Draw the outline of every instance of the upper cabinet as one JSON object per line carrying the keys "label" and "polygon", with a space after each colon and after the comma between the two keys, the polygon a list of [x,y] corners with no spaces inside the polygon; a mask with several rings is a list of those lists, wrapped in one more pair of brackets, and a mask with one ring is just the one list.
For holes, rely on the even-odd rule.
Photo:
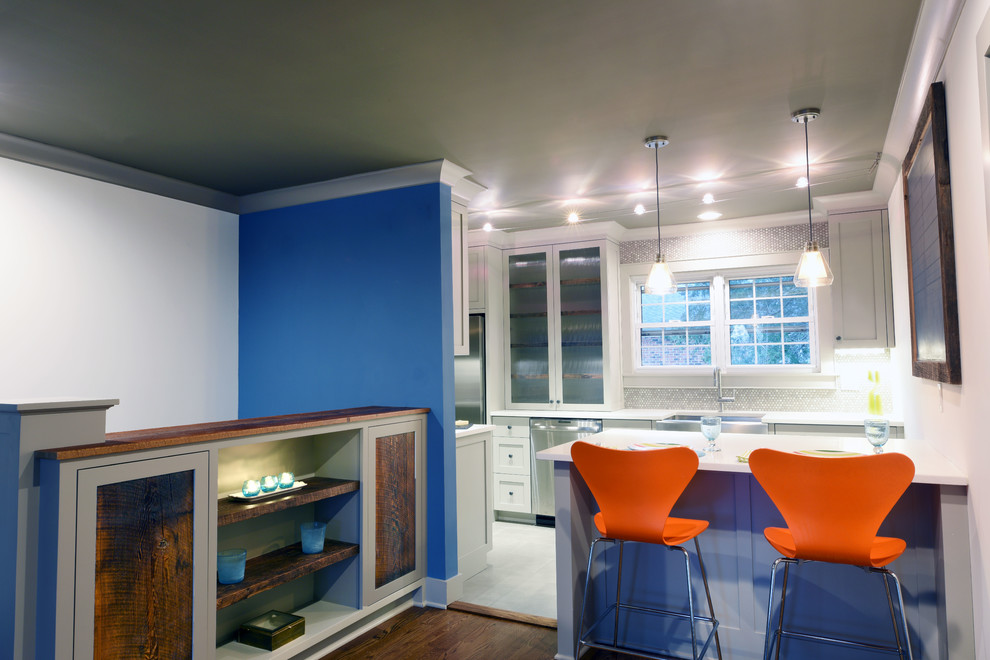
{"label": "upper cabinet", "polygon": [[838,348],[883,348],[894,346],[894,337],[889,228],[887,211],[883,209],[843,214],[829,215],[829,243],[830,261],[835,277],[832,287],[834,346]]}
{"label": "upper cabinet", "polygon": [[469,295],[467,237],[468,226],[466,208],[455,200],[452,204],[451,216],[452,234],[453,300],[454,348],[454,355],[469,355],[468,313],[469,309],[468,299]]}
{"label": "upper cabinet", "polygon": [[608,409],[618,400],[615,380],[607,366],[617,364],[617,342],[610,341],[609,320],[618,317],[609,307],[617,297],[610,290],[609,265],[617,263],[614,244],[606,241],[507,250],[504,254],[504,275],[506,283],[505,307],[507,323],[505,342],[506,368],[506,406],[518,408],[574,409]]}
{"label": "upper cabinet", "polygon": [[482,313],[486,312],[487,297],[486,293],[487,275],[486,247],[479,245],[468,248],[468,304],[470,313]]}

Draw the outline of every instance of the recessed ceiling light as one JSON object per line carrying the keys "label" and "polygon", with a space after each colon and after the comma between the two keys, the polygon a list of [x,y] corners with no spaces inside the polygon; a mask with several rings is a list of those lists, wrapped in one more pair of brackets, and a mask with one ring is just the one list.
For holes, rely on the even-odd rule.
{"label": "recessed ceiling light", "polygon": [[804,188],[808,186],[808,179],[804,176],[802,176],[797,179],[796,184],[796,188]]}
{"label": "recessed ceiling light", "polygon": [[716,211],[707,211],[698,215],[697,217],[702,220],[715,220],[723,216],[721,213]]}
{"label": "recessed ceiling light", "polygon": [[580,221],[579,215],[575,212],[571,212],[567,217],[567,221],[572,224],[577,223]]}
{"label": "recessed ceiling light", "polygon": [[695,178],[695,180],[700,181],[712,181],[717,180],[721,177],[719,173],[710,171],[706,171],[698,174]]}
{"label": "recessed ceiling light", "polygon": [[634,211],[637,215],[641,215],[645,213],[645,208],[643,204],[637,204],[634,209]]}
{"label": "recessed ceiling light", "polygon": [[483,226],[483,230],[486,232],[490,232],[494,230],[493,229],[491,222],[486,222]]}
{"label": "recessed ceiling light", "polygon": [[712,204],[714,201],[714,197],[712,193],[708,192],[703,197],[703,203],[708,204]]}

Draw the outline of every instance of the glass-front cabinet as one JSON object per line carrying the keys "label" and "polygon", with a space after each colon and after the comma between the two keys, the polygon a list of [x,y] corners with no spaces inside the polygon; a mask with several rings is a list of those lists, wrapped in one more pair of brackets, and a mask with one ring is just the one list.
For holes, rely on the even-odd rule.
{"label": "glass-front cabinet", "polygon": [[607,318],[606,254],[610,243],[596,242],[514,249],[505,253],[507,331],[506,336],[506,404],[518,408],[579,409],[604,409],[612,404],[606,367],[608,357]]}

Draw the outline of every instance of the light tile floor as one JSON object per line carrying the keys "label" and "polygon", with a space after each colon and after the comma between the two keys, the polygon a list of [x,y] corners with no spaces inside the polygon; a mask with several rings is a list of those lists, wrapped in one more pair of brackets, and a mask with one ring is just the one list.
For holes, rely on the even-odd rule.
{"label": "light tile floor", "polygon": [[547,617],[556,619],[556,601],[554,528],[495,521],[493,529],[493,549],[488,553],[487,568],[466,581],[461,601],[520,613]]}

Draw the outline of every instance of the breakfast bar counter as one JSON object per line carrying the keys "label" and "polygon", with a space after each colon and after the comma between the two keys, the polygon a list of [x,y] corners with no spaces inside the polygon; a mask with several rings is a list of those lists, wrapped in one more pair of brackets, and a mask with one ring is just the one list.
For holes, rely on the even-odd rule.
{"label": "breakfast bar counter", "polygon": [[[783,518],[751,474],[745,459],[757,447],[794,451],[870,453],[872,448],[864,437],[723,434],[718,437],[719,452],[704,453],[706,441],[700,433],[613,429],[583,439],[604,446],[624,449],[643,444],[683,444],[700,451],[699,470],[672,511],[673,516],[710,520],[710,527],[700,537],[720,634],[723,659],[762,658],[770,564],[778,555],[762,537],[765,526],[783,526]],[[914,659],[944,660],[975,657],[968,523],[966,475],[924,440],[890,439],[884,451],[904,453],[916,463],[915,478],[878,533],[905,539],[908,550],[889,567],[902,579]],[[554,461],[558,635],[558,660],[572,660],[580,615],[590,541],[597,535],[591,518],[598,509],[581,476],[571,464],[569,442],[537,453],[537,459]],[[794,623],[824,621],[864,640],[884,642],[893,634],[881,583],[858,579],[858,568],[810,564],[802,570],[788,596],[789,617],[793,600]],[[627,548],[624,563],[623,598],[648,602],[665,596],[664,584],[683,584],[683,565],[668,560],[664,548],[636,544]],[[588,611],[599,611],[609,591],[597,571],[593,576]],[[835,657],[835,646],[805,644],[795,651],[808,660]],[[628,642],[656,645],[657,630],[630,627]]]}

